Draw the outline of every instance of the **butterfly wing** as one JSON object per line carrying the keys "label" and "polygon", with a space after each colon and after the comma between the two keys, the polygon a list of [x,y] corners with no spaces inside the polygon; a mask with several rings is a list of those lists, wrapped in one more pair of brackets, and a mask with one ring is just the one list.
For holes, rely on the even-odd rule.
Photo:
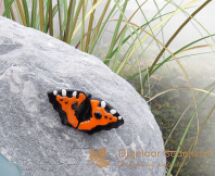
{"label": "butterfly wing", "polygon": [[107,130],[118,127],[124,123],[123,119],[115,109],[109,104],[102,100],[94,98],[91,98],[91,95],[77,90],[67,90],[64,89],[60,90],[55,90],[51,92],[48,92],[49,101],[53,106],[55,110],[59,113],[61,120],[64,125],[69,125],[80,130],[91,134],[101,130]]}
{"label": "butterfly wing", "polygon": [[76,90],[69,90],[64,89],[60,90],[55,90],[51,92],[48,92],[48,95],[50,103],[52,104],[55,110],[59,113],[61,120],[64,125],[69,125],[75,128],[77,128],[79,124],[80,121],[87,120],[87,115],[90,111],[90,104],[87,102],[89,101],[88,97],[84,92]]}
{"label": "butterfly wing", "polygon": [[90,134],[94,133],[101,130],[108,130],[110,129],[119,127],[120,125],[124,124],[124,120],[123,119],[115,109],[110,105],[104,101],[103,100],[95,99],[90,99],[91,107],[91,115],[90,119],[80,122],[78,129],[86,132]]}

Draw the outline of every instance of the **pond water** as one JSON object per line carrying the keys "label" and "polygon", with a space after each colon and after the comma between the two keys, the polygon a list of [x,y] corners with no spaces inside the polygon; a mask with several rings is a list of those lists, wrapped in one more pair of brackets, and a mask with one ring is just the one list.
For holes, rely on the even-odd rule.
{"label": "pond water", "polygon": [[6,159],[3,155],[0,155],[0,176],[21,176],[21,171],[19,167],[15,164]]}

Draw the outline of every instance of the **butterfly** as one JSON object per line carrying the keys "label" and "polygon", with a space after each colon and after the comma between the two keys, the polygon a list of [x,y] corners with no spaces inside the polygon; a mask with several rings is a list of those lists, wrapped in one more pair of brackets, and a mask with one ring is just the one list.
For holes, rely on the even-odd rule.
{"label": "butterfly", "polygon": [[96,98],[92,98],[91,94],[86,93],[82,91],[78,90],[60,89],[62,90],[56,90],[48,92],[48,96],[49,100],[53,107],[59,114],[62,124],[70,126],[81,131],[87,132],[88,134],[92,134],[98,131],[105,130],[109,130],[113,128],[117,128],[123,124],[124,124],[124,120],[116,110],[109,104],[103,100]]}

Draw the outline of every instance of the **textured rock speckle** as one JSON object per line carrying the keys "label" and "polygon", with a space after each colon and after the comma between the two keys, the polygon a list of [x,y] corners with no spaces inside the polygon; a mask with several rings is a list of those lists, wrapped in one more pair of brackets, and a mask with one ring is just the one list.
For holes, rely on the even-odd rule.
{"label": "textured rock speckle", "polygon": [[13,42],[10,38],[6,38],[2,37],[1,39],[0,48],[0,55],[2,55],[12,51],[16,49],[22,48],[21,47],[22,45],[21,44],[16,42],[14,44]]}

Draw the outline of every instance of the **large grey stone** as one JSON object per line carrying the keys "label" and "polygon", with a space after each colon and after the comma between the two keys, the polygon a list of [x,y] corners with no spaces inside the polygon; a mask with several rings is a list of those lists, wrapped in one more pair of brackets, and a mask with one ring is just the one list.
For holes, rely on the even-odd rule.
{"label": "large grey stone", "polygon": [[[161,132],[146,102],[135,90],[129,83],[114,73],[97,58],[79,51],[70,46],[47,35],[32,29],[24,27],[0,16],[0,132],[0,152],[9,160],[16,163],[21,169],[24,176],[125,176],[161,176],[165,174],[165,157],[163,153],[164,147]],[[61,124],[58,114],[52,107],[48,100],[47,91],[57,88],[63,88],[78,89],[89,92],[94,96],[99,97],[113,105],[124,118],[125,124],[117,129],[113,129],[109,131],[102,131],[93,135],[86,134]],[[148,152],[152,152],[150,157]],[[136,157],[133,155],[136,151]]]}

